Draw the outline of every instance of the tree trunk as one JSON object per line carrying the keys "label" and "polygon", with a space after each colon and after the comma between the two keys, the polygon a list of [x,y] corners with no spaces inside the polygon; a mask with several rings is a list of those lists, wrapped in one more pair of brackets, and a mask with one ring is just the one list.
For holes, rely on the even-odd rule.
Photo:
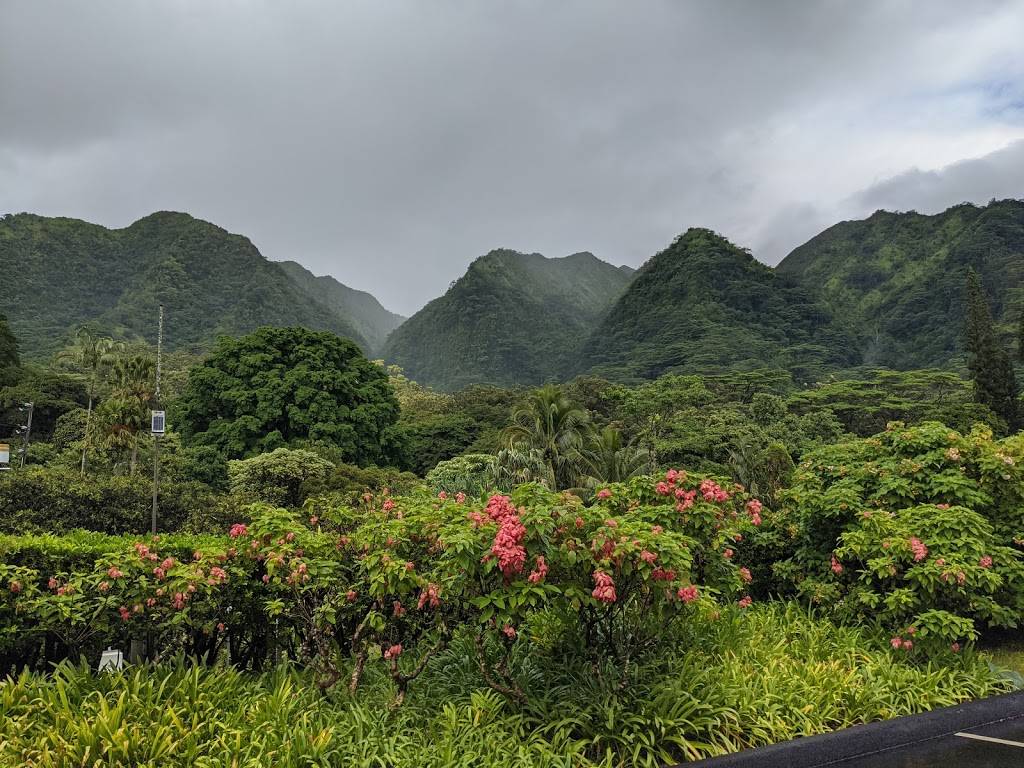
{"label": "tree trunk", "polygon": [[83,436],[83,443],[81,463],[81,475],[84,477],[86,470],[86,460],[89,438],[89,434],[93,401],[92,395],[90,393],[88,402],[87,417],[85,432]]}

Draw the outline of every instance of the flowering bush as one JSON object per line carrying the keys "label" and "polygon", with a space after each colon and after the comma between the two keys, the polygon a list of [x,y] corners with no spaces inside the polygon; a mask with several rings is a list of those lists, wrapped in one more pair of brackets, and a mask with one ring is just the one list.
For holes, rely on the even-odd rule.
{"label": "flowering bush", "polygon": [[909,428],[894,422],[884,434],[816,451],[799,468],[789,498],[798,530],[799,549],[790,566],[799,590],[817,604],[831,605],[854,618],[881,620],[893,635],[893,646],[908,651],[920,646],[952,648],[976,637],[979,626],[1015,626],[1023,614],[1021,545],[1024,541],[1024,477],[1018,463],[1018,445],[1010,441],[996,441],[987,427],[978,426],[966,437],[935,422]]}
{"label": "flowering bush", "polygon": [[181,651],[212,660],[223,652],[241,666],[258,666],[276,647],[314,665],[325,688],[339,680],[338,652],[354,657],[350,688],[357,689],[365,665],[380,659],[403,697],[408,684],[461,627],[475,635],[479,665],[494,687],[510,696],[522,695],[508,673],[508,657],[516,643],[572,643],[589,653],[626,663],[654,645],[669,623],[687,617],[694,601],[720,599],[748,602],[749,570],[732,563],[734,541],[761,522],[762,506],[738,490],[672,470],[662,478],[641,478],[605,487],[589,508],[576,496],[530,485],[474,503],[461,492],[435,494],[425,489],[403,496],[365,494],[358,506],[327,509],[310,502],[302,512],[261,505],[251,507],[249,523],[234,523],[223,537],[93,537],[67,549],[67,540],[8,538],[0,544],[0,585],[7,585],[0,608],[12,627],[58,642],[45,658],[95,651],[101,644],[146,636],[154,639],[153,653]]}

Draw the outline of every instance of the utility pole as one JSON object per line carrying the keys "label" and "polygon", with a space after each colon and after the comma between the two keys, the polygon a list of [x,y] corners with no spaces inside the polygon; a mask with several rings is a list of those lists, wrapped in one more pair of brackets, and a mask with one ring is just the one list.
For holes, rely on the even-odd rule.
{"label": "utility pole", "polygon": [[25,427],[25,431],[23,443],[21,450],[20,464],[19,468],[23,468],[25,464],[29,445],[34,407],[34,402],[23,403],[23,409],[27,408],[28,413]]}
{"label": "utility pole", "polygon": [[[154,443],[152,511],[151,516],[151,534],[155,535],[157,531],[159,486],[160,472],[160,440],[164,424],[160,423],[160,432],[153,430]],[[154,410],[160,406],[160,386],[162,359],[162,349],[164,314],[164,308],[162,303],[159,307],[158,333],[154,401]]]}

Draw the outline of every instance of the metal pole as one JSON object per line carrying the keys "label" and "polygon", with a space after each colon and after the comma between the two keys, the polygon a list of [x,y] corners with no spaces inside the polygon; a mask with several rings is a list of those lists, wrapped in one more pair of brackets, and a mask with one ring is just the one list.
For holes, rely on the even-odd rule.
{"label": "metal pole", "polygon": [[[160,472],[160,438],[159,434],[154,434],[153,481],[152,509],[151,518],[151,533],[155,535],[157,531],[159,486]],[[161,303],[159,310],[158,334],[154,400],[154,406],[158,407],[160,403],[160,385],[162,358],[162,348],[164,313],[164,308]]]}
{"label": "metal pole", "polygon": [[28,412],[25,430],[25,435],[21,452],[20,467],[18,468],[23,468],[25,465],[28,449],[30,442],[30,437],[34,407],[34,402],[29,402],[24,405],[28,407]]}

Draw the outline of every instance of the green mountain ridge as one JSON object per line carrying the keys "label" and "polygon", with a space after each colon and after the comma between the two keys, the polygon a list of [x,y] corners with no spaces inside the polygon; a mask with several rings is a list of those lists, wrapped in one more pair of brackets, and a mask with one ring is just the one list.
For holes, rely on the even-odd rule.
{"label": "green mountain ridge", "polygon": [[847,318],[850,326],[857,329],[863,364],[901,369],[962,365],[966,272],[972,266],[978,273],[1004,341],[1009,345],[1024,307],[1024,200],[1001,200],[980,207],[965,202],[936,215],[878,211],[867,219],[837,223],[790,253],[777,267],[779,273],[796,279],[837,314]]}
{"label": "green mountain ridge", "polygon": [[533,384],[569,375],[574,367],[576,349],[631,280],[631,271],[608,264],[585,252],[556,259],[499,248],[475,260],[443,296],[433,300],[392,333],[383,350],[385,359],[402,367],[408,376],[424,384],[451,391],[478,382],[504,385]]}
{"label": "green mountain ridge", "polygon": [[369,352],[374,344],[358,329],[374,325],[371,317],[349,309],[331,293],[312,293],[288,274],[291,269],[265,259],[249,239],[183,213],[155,212],[122,229],[110,229],[80,220],[23,213],[0,217],[0,258],[5,278],[0,284],[0,303],[27,356],[41,357],[60,349],[79,324],[90,323],[120,338],[156,340],[156,307],[163,302],[166,310],[165,341],[169,349],[205,347],[220,334],[239,335],[263,325],[300,325],[350,338]]}
{"label": "green mountain ridge", "polygon": [[812,380],[823,372],[847,366],[853,361],[851,335],[828,311],[792,279],[778,273],[716,233],[706,229],[691,228],[647,262],[581,348],[577,371],[627,381],[650,379],[666,373],[705,373],[730,369],[747,370],[771,365],[792,370],[799,380]]}
{"label": "green mountain ridge", "polygon": [[308,294],[315,297],[325,306],[345,313],[357,332],[368,342],[371,352],[379,351],[390,333],[408,318],[385,309],[372,294],[352,288],[341,283],[331,276],[317,276],[301,265],[291,260],[277,263],[296,284]]}

